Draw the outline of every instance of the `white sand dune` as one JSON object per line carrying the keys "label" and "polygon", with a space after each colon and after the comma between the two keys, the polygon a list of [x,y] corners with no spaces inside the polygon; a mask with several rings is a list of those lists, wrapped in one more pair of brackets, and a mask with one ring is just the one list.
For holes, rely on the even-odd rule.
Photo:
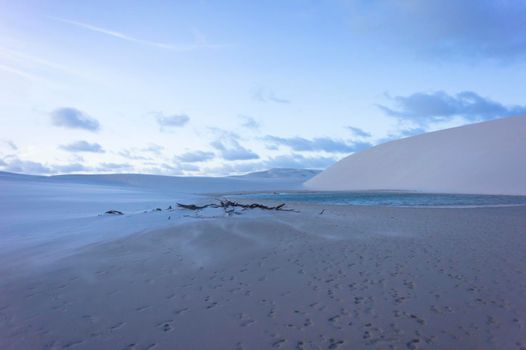
{"label": "white sand dune", "polygon": [[488,194],[526,195],[526,117],[513,117],[459,127],[420,135],[382,144],[364,151],[352,154],[305,183],[305,187],[312,190],[350,191],[357,190],[406,190],[430,192]]}
{"label": "white sand dune", "polygon": [[[51,349],[91,350],[140,349],[160,350],[187,349],[509,349],[526,347],[525,269],[524,254],[526,247],[526,206],[466,209],[359,207],[287,203],[298,211],[239,210],[238,215],[226,215],[220,207],[202,210],[166,209],[177,201],[212,202],[216,196],[205,194],[222,189],[233,191],[298,186],[304,181],[303,172],[275,171],[238,178],[176,178],[136,175],[116,175],[45,177],[0,174],[0,350]],[[123,210],[125,215],[97,215],[109,209]]]}
{"label": "white sand dune", "polygon": [[[0,172],[0,271],[15,266],[21,267],[30,264],[39,264],[46,260],[51,260],[70,254],[80,247],[87,245],[119,238],[136,232],[161,228],[171,225],[175,221],[180,222],[185,220],[184,212],[150,212],[155,208],[165,209],[177,202],[200,202],[205,194],[221,192],[299,189],[306,176],[313,175],[310,171],[283,169],[275,169],[268,172],[280,175],[267,178],[261,174],[233,177],[180,177],[132,174],[37,176]],[[98,215],[111,209],[122,211],[127,215],[120,217],[99,217]]]}

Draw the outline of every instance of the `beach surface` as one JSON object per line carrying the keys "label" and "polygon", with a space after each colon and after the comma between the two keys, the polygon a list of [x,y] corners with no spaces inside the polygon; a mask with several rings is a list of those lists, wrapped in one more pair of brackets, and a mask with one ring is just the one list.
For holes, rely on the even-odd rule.
{"label": "beach surface", "polygon": [[[46,259],[29,264],[4,264],[0,286],[0,349],[375,349],[526,349],[526,207],[464,208],[409,208],[312,205],[295,203],[288,205],[300,212],[281,212],[250,210],[227,216],[219,208],[199,212],[179,210],[145,215],[156,215],[152,222],[165,218],[161,226],[107,240],[99,240],[74,248],[54,259]],[[123,217],[103,217],[105,225],[119,229],[118,220],[140,220]],[[14,255],[2,254],[3,263]]]}

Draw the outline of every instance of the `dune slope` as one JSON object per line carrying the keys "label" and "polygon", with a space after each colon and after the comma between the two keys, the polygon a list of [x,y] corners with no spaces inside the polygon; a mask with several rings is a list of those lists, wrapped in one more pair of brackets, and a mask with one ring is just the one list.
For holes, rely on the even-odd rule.
{"label": "dune slope", "polygon": [[379,145],[370,149],[350,155],[317,176],[304,183],[305,187],[314,190],[350,191],[355,190],[408,190],[430,192],[488,194],[526,195],[526,117],[513,117],[448,129],[407,138]]}

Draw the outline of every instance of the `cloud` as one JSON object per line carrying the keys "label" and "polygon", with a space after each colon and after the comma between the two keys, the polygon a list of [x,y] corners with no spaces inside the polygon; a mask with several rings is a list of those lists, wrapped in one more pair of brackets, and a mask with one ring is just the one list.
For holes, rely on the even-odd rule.
{"label": "cloud", "polygon": [[91,169],[79,163],[72,163],[74,164],[59,165],[55,165],[52,167],[53,173],[68,174],[68,173],[81,172],[89,172]]}
{"label": "cloud", "polygon": [[201,167],[195,164],[191,163],[184,163],[168,164],[164,163],[159,165],[154,168],[148,169],[152,172],[157,174],[174,175],[193,175],[197,174],[201,171]]}
{"label": "cloud", "polygon": [[176,169],[180,170],[182,172],[197,172],[201,169],[200,168],[198,165],[185,163],[181,163],[176,166]]}
{"label": "cloud", "polygon": [[156,154],[158,155],[161,154],[161,153],[164,148],[165,147],[156,144],[150,143],[148,146],[141,149],[144,152]]}
{"label": "cloud", "polygon": [[18,150],[18,147],[13,141],[5,139],[4,140],[0,140],[0,149],[4,149],[8,151],[14,151]]}
{"label": "cloud", "polygon": [[210,44],[200,32],[194,30],[194,42],[186,45],[176,45],[168,43],[139,39],[121,32],[116,31],[104,28],[83,22],[60,18],[50,17],[53,20],[68,24],[91,31],[129,42],[168,50],[181,52],[192,51],[202,49],[217,49],[231,46],[233,45],[217,44]]}
{"label": "cloud", "polygon": [[482,97],[475,93],[470,91],[461,92],[454,95],[450,95],[442,91],[438,91],[431,93],[425,93],[421,92],[413,94],[409,96],[398,96],[389,99],[394,103],[394,107],[387,107],[383,105],[377,105],[384,113],[390,116],[414,122],[420,125],[426,125],[430,123],[446,121],[456,117],[461,117],[469,121],[481,121],[516,115],[526,114],[526,106],[506,106],[490,99]]}
{"label": "cloud", "polygon": [[331,165],[335,163],[338,159],[330,157],[306,157],[302,155],[298,154],[292,155],[281,155],[271,158],[264,162],[265,169],[278,168],[290,168],[301,169],[305,168],[314,169],[324,169]]}
{"label": "cloud", "polygon": [[257,130],[260,128],[260,123],[257,121],[252,117],[244,115],[239,115],[239,117],[242,121],[242,126],[248,129]]}
{"label": "cloud", "polygon": [[125,163],[121,163],[103,162],[94,170],[106,172],[123,171],[128,171],[133,170],[133,166],[131,164]]}
{"label": "cloud", "polygon": [[215,127],[208,127],[207,130],[208,131],[217,139],[222,139],[220,138],[239,140],[241,139],[240,135],[235,132]]}
{"label": "cloud", "polygon": [[87,115],[83,112],[75,108],[69,107],[65,107],[54,110],[51,114],[52,121],[53,125],[67,128],[76,129],[82,129],[94,132],[98,131],[100,127],[99,121]]}
{"label": "cloud", "polygon": [[344,3],[348,6],[349,22],[355,36],[371,42],[382,42],[409,48],[430,58],[455,57],[487,58],[502,60],[517,59],[526,55],[526,36],[522,35],[526,16],[526,2],[520,1],[471,0],[455,1],[434,0],[418,1],[405,1],[399,0],[387,1],[349,0]]}
{"label": "cloud", "polygon": [[274,168],[310,169],[324,169],[338,161],[338,158],[326,157],[308,157],[298,154],[294,154],[290,155],[282,155],[258,161],[252,161],[240,163],[225,163],[218,167],[200,169],[208,174],[227,175],[242,174],[257,171],[266,170]]}
{"label": "cloud", "polygon": [[90,143],[86,141],[78,141],[65,145],[61,145],[60,148],[67,151],[72,152],[86,152],[99,153],[103,153],[105,152],[101,145],[97,143]]}
{"label": "cloud", "polygon": [[408,137],[417,135],[425,133],[427,131],[423,128],[410,128],[408,129],[404,129],[399,132],[399,137]]}
{"label": "cloud", "polygon": [[351,134],[356,137],[361,137],[366,138],[371,137],[371,134],[357,127],[349,126],[348,125],[347,129],[350,130]]}
{"label": "cloud", "polygon": [[13,150],[18,150],[18,146],[12,141],[11,140],[7,140],[5,141],[8,146]]}
{"label": "cloud", "polygon": [[[59,173],[86,172],[91,171],[91,168],[86,167],[77,161],[72,162],[68,164],[45,164],[29,160],[24,160],[12,155],[4,158],[5,159],[0,159],[0,166],[1,170],[9,172],[34,175],[50,175]],[[83,159],[80,157],[73,157],[81,160]]]}
{"label": "cloud", "polygon": [[151,160],[152,158],[142,155],[138,150],[134,149],[126,149],[119,152],[118,151],[118,155],[131,160]]}
{"label": "cloud", "polygon": [[183,114],[166,116],[162,114],[157,114],[156,119],[162,130],[165,128],[183,127],[184,126],[188,123],[190,119],[187,115]]}
{"label": "cloud", "polygon": [[37,76],[32,74],[14,67],[3,64],[0,64],[0,70],[10,73],[27,80],[35,82],[36,82],[42,79]]}
{"label": "cloud", "polygon": [[216,156],[213,152],[195,151],[193,152],[187,152],[182,154],[178,156],[176,156],[176,159],[181,162],[189,163],[202,162],[207,161],[212,159]]}
{"label": "cloud", "polygon": [[402,129],[383,138],[378,140],[377,144],[380,144],[407,137],[414,136],[421,134],[426,133],[426,129],[422,127],[418,127],[416,128],[412,128]]}
{"label": "cloud", "polygon": [[37,175],[48,174],[52,172],[52,169],[49,167],[40,163],[31,161],[21,160],[17,158],[13,158],[7,162],[3,160],[3,170],[9,172],[27,174],[32,174]]}
{"label": "cloud", "polygon": [[236,138],[232,137],[228,138],[223,138],[215,140],[210,145],[219,151],[223,159],[228,160],[246,160],[259,159],[259,155],[247,149],[240,145]]}
{"label": "cloud", "polygon": [[372,145],[366,142],[351,142],[325,137],[310,139],[299,137],[286,138],[269,135],[263,139],[271,146],[285,146],[297,151],[323,151],[331,153],[346,153],[359,151],[371,147]]}
{"label": "cloud", "polygon": [[[25,53],[0,46],[0,56],[4,56],[1,58],[6,58],[12,62],[18,65],[22,64],[24,66],[35,66],[35,65],[48,70],[50,69],[60,73],[64,73],[84,79],[93,80],[93,76],[89,75],[84,72],[75,71],[67,67],[35,56],[29,55]],[[21,74],[27,78],[29,74],[26,72],[15,72],[11,71],[11,72],[19,75]],[[36,76],[30,76],[31,79],[37,80],[42,79]]]}
{"label": "cloud", "polygon": [[150,168],[148,168],[146,173],[160,175],[181,175],[182,173],[179,169],[175,168],[172,164],[162,163],[161,164],[157,164],[157,165]]}
{"label": "cloud", "polygon": [[289,104],[291,101],[287,99],[280,97],[276,96],[275,92],[272,90],[267,88],[261,87],[257,87],[252,90],[252,95],[253,99],[257,101],[266,103],[268,102],[272,102],[282,104]]}
{"label": "cloud", "polygon": [[69,164],[43,164],[43,163],[26,160],[22,160],[16,157],[10,157],[4,160],[0,159],[0,166],[4,171],[23,174],[38,175],[42,175],[61,174],[77,172],[89,172],[93,169],[84,166],[78,162]]}
{"label": "cloud", "polygon": [[151,154],[152,155],[160,156],[164,147],[156,144],[151,143],[147,146],[142,148],[135,148],[125,149],[117,153],[122,157],[133,160],[152,160]]}

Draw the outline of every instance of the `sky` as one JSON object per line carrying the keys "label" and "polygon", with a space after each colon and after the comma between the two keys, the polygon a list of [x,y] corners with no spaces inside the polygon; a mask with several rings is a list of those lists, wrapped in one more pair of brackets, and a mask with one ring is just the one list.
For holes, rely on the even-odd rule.
{"label": "sky", "polygon": [[229,175],[274,168],[325,168],[348,155],[388,141],[436,130],[498,118],[526,115],[526,2],[519,0],[389,0],[177,1],[108,1],[0,0],[0,171],[47,175],[73,173],[144,173],[170,175]]}

